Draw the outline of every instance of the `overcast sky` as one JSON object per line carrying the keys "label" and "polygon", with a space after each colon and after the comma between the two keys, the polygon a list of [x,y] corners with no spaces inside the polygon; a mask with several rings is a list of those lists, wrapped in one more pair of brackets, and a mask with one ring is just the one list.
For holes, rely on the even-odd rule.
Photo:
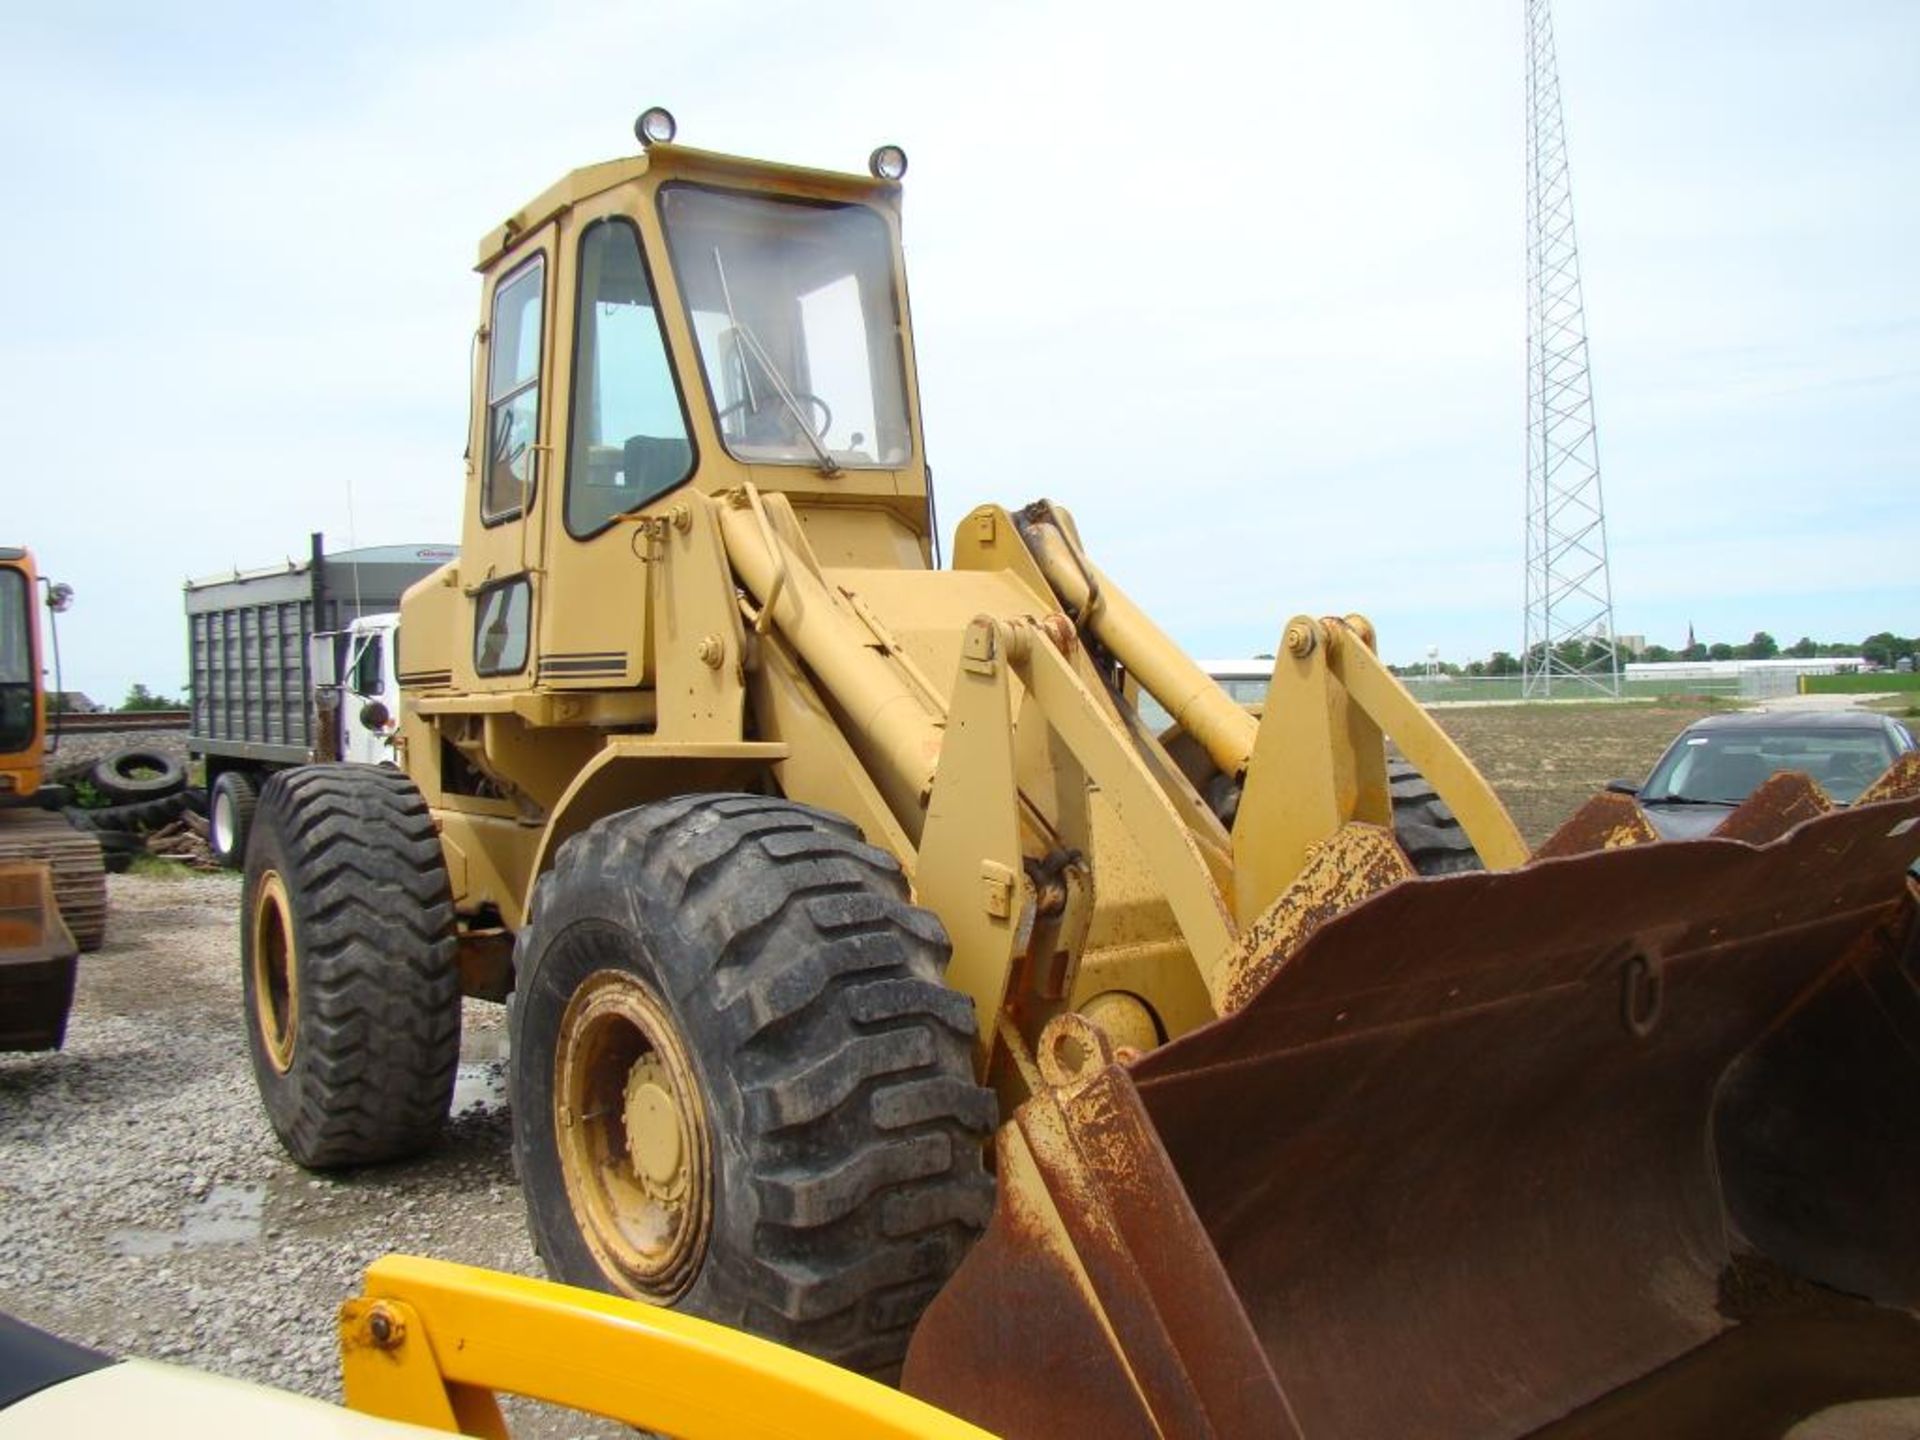
{"label": "overcast sky", "polygon": [[[315,528],[331,545],[456,540],[478,237],[570,167],[633,151],[632,116],[654,102],[674,109],[686,144],[856,171],[882,140],[909,151],[906,220],[928,445],[945,528],[982,500],[1066,502],[1103,567],[1201,656],[1268,651],[1291,613],[1368,612],[1391,661],[1520,647],[1525,477],[1522,0],[1225,5],[898,3],[112,5],[69,2],[10,9],[0,53],[0,148],[13,218],[0,237],[11,294],[0,336],[2,543],[28,542],[79,597],[61,628],[68,686],[117,702],[131,682],[185,688],[182,578],[299,555]],[[1618,629],[1669,644],[1769,630],[1782,641],[1920,630],[1920,4],[1561,0],[1556,17],[1594,370]]]}

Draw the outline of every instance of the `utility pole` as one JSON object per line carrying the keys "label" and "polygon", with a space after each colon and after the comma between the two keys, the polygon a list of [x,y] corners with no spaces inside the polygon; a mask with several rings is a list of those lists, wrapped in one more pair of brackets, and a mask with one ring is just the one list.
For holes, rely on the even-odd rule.
{"label": "utility pole", "polygon": [[1527,43],[1528,350],[1526,560],[1522,695],[1531,697],[1581,691],[1620,694],[1620,665],[1614,627],[1596,430],[1568,162],[1550,0],[1525,0]]}

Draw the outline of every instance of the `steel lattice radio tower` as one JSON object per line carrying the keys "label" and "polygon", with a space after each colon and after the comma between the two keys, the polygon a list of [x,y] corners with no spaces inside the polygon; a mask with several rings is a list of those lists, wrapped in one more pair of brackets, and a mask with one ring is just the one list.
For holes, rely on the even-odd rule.
{"label": "steel lattice radio tower", "polygon": [[1615,641],[1597,441],[1565,135],[1549,0],[1526,0],[1527,49],[1528,353],[1526,592],[1522,661],[1524,695],[1551,695],[1556,688],[1619,694],[1619,658]]}

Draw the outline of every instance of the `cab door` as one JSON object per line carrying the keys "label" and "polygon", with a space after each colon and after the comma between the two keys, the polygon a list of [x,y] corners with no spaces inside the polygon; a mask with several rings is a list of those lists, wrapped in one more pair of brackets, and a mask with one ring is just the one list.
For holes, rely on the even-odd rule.
{"label": "cab door", "polygon": [[486,319],[476,346],[477,395],[469,444],[469,483],[461,566],[467,621],[466,643],[454,657],[456,688],[481,691],[530,689],[534,679],[533,634],[540,602],[543,490],[551,481],[552,375],[556,345],[554,316],[560,276],[555,261],[555,227],[547,224],[496,263],[486,285]]}
{"label": "cab door", "polygon": [[572,301],[567,318],[566,395],[555,399],[555,449],[556,497],[549,506],[551,564],[545,580],[546,604],[539,622],[538,677],[543,688],[613,690],[640,686],[646,677],[650,561],[658,543],[632,520],[690,479],[696,459],[684,406],[674,375],[642,226],[611,196],[572,212],[563,242],[569,249]]}

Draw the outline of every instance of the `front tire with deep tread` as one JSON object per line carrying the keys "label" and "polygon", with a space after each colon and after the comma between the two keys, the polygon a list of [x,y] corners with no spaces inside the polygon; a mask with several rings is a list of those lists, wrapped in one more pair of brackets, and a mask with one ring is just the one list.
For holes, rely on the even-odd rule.
{"label": "front tire with deep tread", "polygon": [[[941,983],[950,945],[936,917],[910,903],[900,867],[841,818],[781,799],[747,795],[690,796],[616,813],[569,840],[537,887],[531,916],[518,937],[512,1025],[514,1147],[535,1246],[558,1279],[648,1298],[791,1345],[882,1379],[896,1376],[914,1323],[987,1222],[994,1198],[982,1151],[996,1121],[995,1097],[972,1078],[973,1010],[966,998]],[[557,1116],[556,1097],[576,1093],[561,1061],[578,1050],[580,996],[602,995],[608,984],[636,984],[671,1020],[674,1045],[694,1077],[697,1193],[680,1214],[705,1206],[697,1250],[666,1279],[608,1269],[605,1240],[591,1239],[592,1204],[568,1192],[595,1184],[581,1179],[579,1115]],[[595,1154],[631,1157],[635,1174],[646,1155],[616,1100],[657,1057],[643,1048],[627,1079],[613,1078]]]}
{"label": "front tire with deep tread", "polygon": [[449,1110],[458,1057],[461,1012],[449,884],[433,820],[417,788],[400,772],[347,764],[322,764],[275,774],[260,798],[242,891],[242,965],[249,1050],[269,1121],[291,1157],[307,1168],[326,1169],[397,1159],[420,1151],[434,1140]]}

